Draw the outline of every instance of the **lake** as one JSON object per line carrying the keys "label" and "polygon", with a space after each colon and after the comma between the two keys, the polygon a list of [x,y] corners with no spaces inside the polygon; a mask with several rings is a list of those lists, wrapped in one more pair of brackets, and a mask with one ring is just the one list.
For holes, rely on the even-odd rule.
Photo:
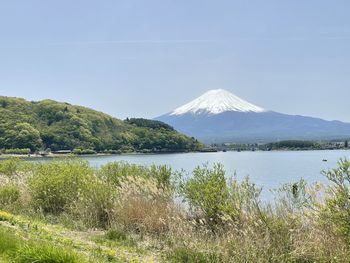
{"label": "lake", "polygon": [[[337,163],[340,158],[346,158],[350,160],[350,150],[330,150],[328,151],[273,151],[265,152],[261,151],[251,152],[230,152],[196,153],[166,154],[124,155],[90,156],[81,157],[88,160],[91,165],[98,167],[109,162],[120,161],[126,161],[132,163],[144,165],[149,165],[154,164],[158,165],[165,164],[170,166],[175,170],[179,170],[183,169],[188,172],[192,171],[197,166],[206,163],[212,164],[220,162],[224,165],[227,176],[236,174],[238,179],[243,179],[246,175],[250,177],[251,181],[264,188],[264,196],[270,196],[267,190],[278,188],[282,183],[294,182],[303,177],[308,183],[319,182],[328,183],[320,171],[337,167]],[[45,158],[39,161],[49,160]],[[327,162],[322,161],[326,158]]]}
{"label": "lake", "polygon": [[[122,155],[100,156],[82,157],[89,161],[91,165],[98,167],[109,162],[118,161],[125,161],[137,164],[146,165],[157,164],[155,165],[166,164],[177,170],[183,169],[189,172],[193,170],[196,166],[206,163],[212,164],[219,162],[224,165],[227,175],[232,175],[236,173],[238,180],[248,175],[253,182],[265,189],[273,189],[284,183],[291,182],[304,178],[309,182],[328,182],[320,172],[325,169],[335,168],[339,159],[344,158],[350,159],[350,150],[332,150],[328,151],[276,151],[264,152],[260,151],[252,152],[225,152],[203,153],[162,154],[132,155]],[[327,162],[323,161],[326,158]]]}

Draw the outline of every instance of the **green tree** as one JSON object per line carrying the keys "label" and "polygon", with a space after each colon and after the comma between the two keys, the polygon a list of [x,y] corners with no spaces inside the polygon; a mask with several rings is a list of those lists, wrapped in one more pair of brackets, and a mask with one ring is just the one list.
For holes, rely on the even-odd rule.
{"label": "green tree", "polygon": [[348,141],[345,141],[344,147],[347,148],[348,148]]}
{"label": "green tree", "polygon": [[12,130],[8,131],[6,138],[6,143],[8,148],[20,148],[18,149],[28,148],[32,151],[38,150],[42,146],[42,142],[39,131],[33,127],[28,123],[18,123]]}

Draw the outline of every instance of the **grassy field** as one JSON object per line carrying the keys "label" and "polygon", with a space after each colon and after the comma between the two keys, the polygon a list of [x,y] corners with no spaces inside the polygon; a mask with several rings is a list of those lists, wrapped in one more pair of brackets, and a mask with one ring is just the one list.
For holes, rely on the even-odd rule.
{"label": "grassy field", "polygon": [[350,163],[345,160],[339,161],[339,167],[323,173],[330,181],[329,186],[309,185],[303,180],[284,185],[275,192],[275,201],[267,204],[260,200],[260,189],[247,179],[241,181],[228,177],[220,164],[195,168],[189,180],[186,174],[173,171],[168,166],[154,166],[146,167],[122,163],[110,163],[98,169],[79,159],[68,159],[46,163],[33,163],[13,159],[0,161],[0,262],[53,262],[232,262],[350,262]]}

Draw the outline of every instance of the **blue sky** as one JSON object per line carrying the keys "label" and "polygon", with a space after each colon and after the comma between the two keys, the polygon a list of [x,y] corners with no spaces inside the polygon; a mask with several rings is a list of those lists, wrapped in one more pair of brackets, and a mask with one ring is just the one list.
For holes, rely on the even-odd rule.
{"label": "blue sky", "polygon": [[120,118],[134,116],[151,118],[163,114],[211,89],[224,88],[249,101],[265,108],[286,113],[315,116],[327,119],[338,119],[350,122],[349,98],[350,94],[350,1],[346,0],[240,0],[106,0],[102,1],[80,0],[61,0],[57,1],[37,0],[1,0],[0,7],[0,95],[23,97],[32,100],[48,98],[92,107]]}

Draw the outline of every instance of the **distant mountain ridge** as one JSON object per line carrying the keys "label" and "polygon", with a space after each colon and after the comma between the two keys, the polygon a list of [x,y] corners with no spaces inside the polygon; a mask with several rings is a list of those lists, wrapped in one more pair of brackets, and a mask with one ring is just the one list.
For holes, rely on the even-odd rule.
{"label": "distant mountain ridge", "polygon": [[167,114],[155,118],[172,126],[176,129],[190,136],[193,136],[207,143],[220,142],[271,142],[281,140],[295,139],[314,140],[321,140],[350,138],[350,124],[338,121],[328,121],[317,118],[295,115],[289,115],[267,110],[248,102],[225,90],[210,90],[198,98],[182,106]]}
{"label": "distant mountain ridge", "polygon": [[131,152],[181,152],[198,150],[202,145],[193,138],[181,134],[168,125],[158,121],[142,119],[134,119],[120,120],[103,113],[88,108],[50,100],[37,101],[28,101],[18,98],[0,96],[0,149],[19,149],[28,148],[32,151],[49,148],[53,150],[91,149],[99,152],[104,151]]}

